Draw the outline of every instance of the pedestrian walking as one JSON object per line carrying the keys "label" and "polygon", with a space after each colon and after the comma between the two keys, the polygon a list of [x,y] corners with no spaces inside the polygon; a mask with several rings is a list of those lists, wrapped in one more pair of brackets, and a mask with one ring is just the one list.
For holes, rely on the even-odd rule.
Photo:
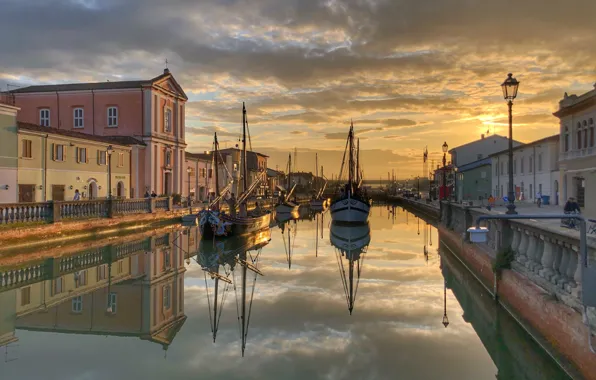
{"label": "pedestrian walking", "polygon": [[76,189],[74,195],[73,200],[75,201],[79,201],[81,199],[81,195],[78,189]]}
{"label": "pedestrian walking", "polygon": [[542,200],[542,195],[540,191],[538,191],[536,195],[536,201],[537,205],[540,209],[541,206]]}

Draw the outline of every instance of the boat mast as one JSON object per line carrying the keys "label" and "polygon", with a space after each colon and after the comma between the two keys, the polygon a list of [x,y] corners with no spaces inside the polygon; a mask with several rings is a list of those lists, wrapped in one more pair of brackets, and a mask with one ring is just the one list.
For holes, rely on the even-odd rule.
{"label": "boat mast", "polygon": [[[215,146],[214,155],[214,164],[215,168],[213,169],[214,173],[215,183],[215,198],[219,197],[220,193],[219,188],[218,164],[218,144],[217,135],[215,131],[214,140],[214,148]],[[216,206],[218,210],[219,208],[219,201]]]}
{"label": "boat mast", "polygon": [[243,144],[242,159],[242,165],[243,187],[243,192],[244,192],[248,189],[247,180],[247,173],[246,140],[246,111],[245,104],[243,101],[243,136],[242,140]]}
{"label": "boat mast", "polygon": [[[217,309],[218,301],[218,293],[219,281],[219,277],[216,277],[215,280],[214,302],[213,319],[212,331],[213,335],[213,344],[214,342],[215,344],[218,327]],[[219,274],[219,265],[218,263],[217,274]]]}
{"label": "boat mast", "polygon": [[348,138],[349,146],[349,179],[348,177],[349,188],[348,190],[351,194],[354,177],[354,167],[353,146],[353,122],[351,122],[351,124]]}
{"label": "boat mast", "polygon": [[350,315],[352,315],[353,307],[354,307],[353,286],[354,267],[353,252],[351,251],[346,251],[346,253],[350,255],[349,260],[349,304],[348,306]]}
{"label": "boat mast", "polygon": [[357,140],[356,163],[356,181],[357,187],[360,183],[360,174],[359,155],[359,137]]}
{"label": "boat mast", "polygon": [[319,187],[317,186],[318,180],[318,153],[316,153],[315,160],[315,172],[314,187],[317,188]]}
{"label": "boat mast", "polygon": [[288,169],[288,185],[287,189],[288,193],[290,191],[291,181],[292,163],[291,157],[291,153],[289,154]]}

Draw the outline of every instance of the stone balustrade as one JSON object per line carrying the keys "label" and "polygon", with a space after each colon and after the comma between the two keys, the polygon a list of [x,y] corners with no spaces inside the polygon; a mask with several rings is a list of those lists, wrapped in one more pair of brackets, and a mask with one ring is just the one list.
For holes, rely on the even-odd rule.
{"label": "stone balustrade", "polygon": [[4,225],[20,223],[50,223],[69,220],[78,220],[98,218],[106,218],[121,215],[152,213],[159,211],[169,211],[173,210],[172,197],[163,197],[161,198],[123,199],[104,199],[73,201],[56,201],[35,203],[0,204],[0,225]]}
{"label": "stone balustrade", "polygon": [[43,203],[28,203],[6,204],[0,204],[0,224],[19,223],[46,222],[52,219],[52,208],[49,202]]}
{"label": "stone balustrade", "polygon": [[[529,220],[487,220],[480,223],[489,230],[487,243],[480,244],[485,247],[485,251],[494,258],[499,251],[509,248],[514,252],[514,260],[511,265],[512,269],[522,274],[569,306],[581,313],[582,307],[581,297],[582,287],[582,275],[579,232],[572,230],[563,230],[547,224]],[[468,240],[467,229],[475,225],[476,218],[482,215],[491,214],[486,210],[478,207],[474,208],[452,203],[444,202],[441,209],[442,223],[448,228],[462,235],[463,239]],[[588,238],[588,260],[591,266],[596,264],[596,243],[592,238]],[[591,309],[590,313],[596,318],[596,314]]]}

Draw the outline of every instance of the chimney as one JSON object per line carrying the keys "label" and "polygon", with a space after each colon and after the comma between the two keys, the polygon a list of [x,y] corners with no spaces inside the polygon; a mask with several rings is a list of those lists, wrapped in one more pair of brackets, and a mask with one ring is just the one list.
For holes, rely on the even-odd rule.
{"label": "chimney", "polygon": [[164,74],[169,74],[170,72],[170,70],[166,67],[164,70]]}
{"label": "chimney", "polygon": [[481,134],[481,139],[484,139],[485,137],[485,135],[483,134]]}

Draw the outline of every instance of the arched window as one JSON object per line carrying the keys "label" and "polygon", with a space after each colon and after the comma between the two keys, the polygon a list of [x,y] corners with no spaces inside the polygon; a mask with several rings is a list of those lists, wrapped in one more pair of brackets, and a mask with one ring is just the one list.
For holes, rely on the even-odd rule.
{"label": "arched window", "polygon": [[[569,151],[569,130],[567,126],[565,126],[564,129],[564,150],[565,152]],[[532,165],[531,163],[530,166]]]}
{"label": "arched window", "polygon": [[595,135],[594,137],[595,131],[595,127],[593,123],[593,119],[591,117],[589,120],[590,127],[589,128],[589,147],[594,147],[595,145]]}

